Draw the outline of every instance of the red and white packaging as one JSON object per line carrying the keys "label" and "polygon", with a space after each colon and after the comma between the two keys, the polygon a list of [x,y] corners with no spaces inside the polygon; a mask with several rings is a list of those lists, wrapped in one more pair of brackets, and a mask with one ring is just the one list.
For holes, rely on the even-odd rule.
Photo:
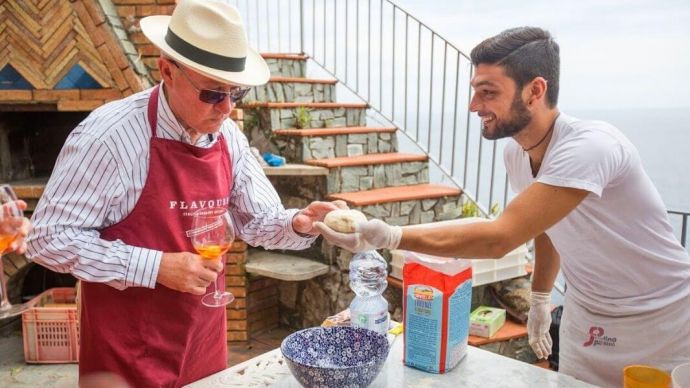
{"label": "red and white packaging", "polygon": [[403,283],[404,361],[406,365],[429,372],[442,374],[456,366],[466,356],[470,321],[470,312],[472,293],[472,263],[468,260],[443,258],[410,252],[405,252],[405,263],[403,269]]}

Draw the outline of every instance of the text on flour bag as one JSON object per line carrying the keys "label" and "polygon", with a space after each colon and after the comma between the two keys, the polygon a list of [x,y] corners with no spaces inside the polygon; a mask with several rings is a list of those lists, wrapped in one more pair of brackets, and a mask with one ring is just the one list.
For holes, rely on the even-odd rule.
{"label": "text on flour bag", "polygon": [[403,284],[404,296],[403,300],[404,338],[404,363],[409,366],[433,373],[445,373],[457,365],[466,355],[472,292],[472,266],[469,260],[442,258],[405,251],[405,261],[403,269]]}

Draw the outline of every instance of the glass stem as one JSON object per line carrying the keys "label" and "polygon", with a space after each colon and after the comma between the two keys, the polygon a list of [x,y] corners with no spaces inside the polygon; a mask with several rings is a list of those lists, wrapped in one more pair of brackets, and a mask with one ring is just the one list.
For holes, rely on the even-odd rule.
{"label": "glass stem", "polygon": [[214,282],[214,290],[215,288],[214,294],[214,298],[216,299],[220,299],[222,296],[222,294],[223,293],[219,292],[217,284],[217,278]]}
{"label": "glass stem", "polygon": [[8,295],[7,290],[7,286],[4,271],[4,265],[2,257],[2,254],[0,254],[0,294],[1,298],[0,305],[0,310],[8,308],[11,306]]}

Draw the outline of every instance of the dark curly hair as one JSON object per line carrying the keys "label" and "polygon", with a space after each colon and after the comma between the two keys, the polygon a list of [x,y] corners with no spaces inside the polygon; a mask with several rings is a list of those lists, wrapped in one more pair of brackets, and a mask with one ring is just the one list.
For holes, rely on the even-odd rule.
{"label": "dark curly hair", "polygon": [[507,75],[514,80],[519,89],[537,77],[543,77],[547,82],[547,102],[551,108],[556,107],[558,99],[560,64],[559,47],[549,32],[537,27],[519,27],[506,30],[495,36],[485,40],[471,50],[471,58],[473,65],[486,64],[503,66],[506,70]]}

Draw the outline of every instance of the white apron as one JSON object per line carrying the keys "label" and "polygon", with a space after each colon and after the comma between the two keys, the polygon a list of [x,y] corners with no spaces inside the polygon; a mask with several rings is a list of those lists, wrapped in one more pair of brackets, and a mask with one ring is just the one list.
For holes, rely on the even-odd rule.
{"label": "white apron", "polygon": [[645,364],[670,372],[675,365],[690,361],[690,296],[684,298],[675,303],[655,311],[633,315],[612,317],[593,312],[566,294],[566,298],[559,333],[559,372],[569,375],[588,383],[606,387],[621,387],[623,380],[623,368],[628,365]]}

